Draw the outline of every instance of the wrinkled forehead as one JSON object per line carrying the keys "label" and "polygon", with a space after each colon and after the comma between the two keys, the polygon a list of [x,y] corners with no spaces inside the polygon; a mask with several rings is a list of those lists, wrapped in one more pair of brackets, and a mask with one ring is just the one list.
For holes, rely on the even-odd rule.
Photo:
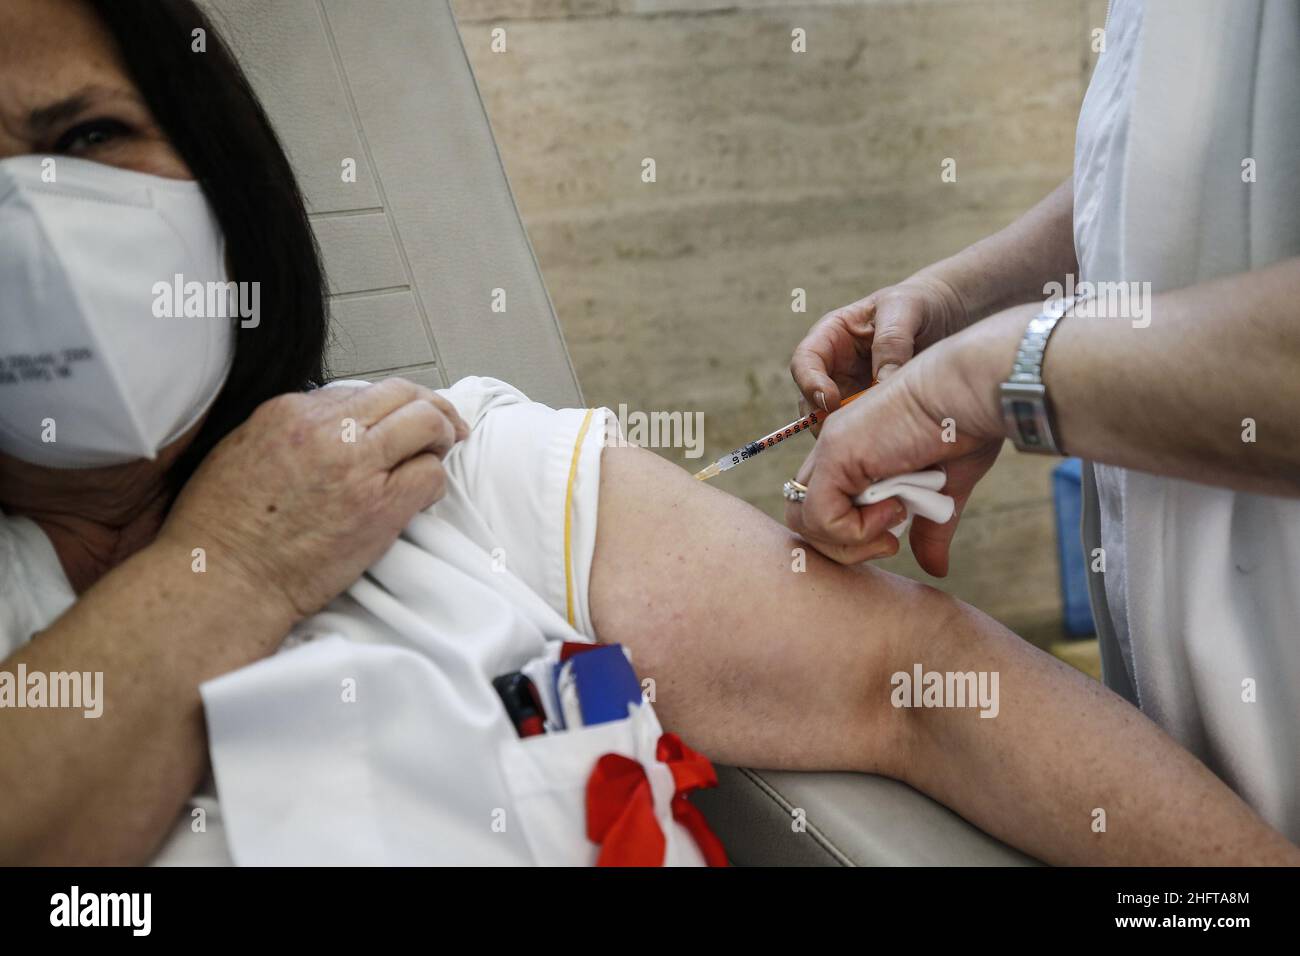
{"label": "wrinkled forehead", "polygon": [[0,0],[0,156],[24,151],[50,127],[66,120],[75,109],[83,112],[116,99],[139,99],[109,32],[84,0]]}

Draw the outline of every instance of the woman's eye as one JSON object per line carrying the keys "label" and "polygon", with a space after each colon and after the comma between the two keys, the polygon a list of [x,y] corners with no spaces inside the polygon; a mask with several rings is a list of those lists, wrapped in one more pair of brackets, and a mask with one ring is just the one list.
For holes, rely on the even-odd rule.
{"label": "woman's eye", "polygon": [[70,129],[61,136],[55,145],[55,153],[76,153],[90,151],[115,139],[129,131],[125,124],[116,120],[102,119],[84,123]]}

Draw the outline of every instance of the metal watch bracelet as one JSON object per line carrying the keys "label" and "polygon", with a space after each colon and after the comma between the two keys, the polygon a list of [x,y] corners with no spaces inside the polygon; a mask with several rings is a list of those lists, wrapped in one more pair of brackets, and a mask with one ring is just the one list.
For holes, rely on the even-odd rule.
{"label": "metal watch bracelet", "polygon": [[1072,298],[1048,302],[1041,313],[1029,322],[1018,347],[1010,376],[998,389],[1006,435],[1020,451],[1063,455],[1056,434],[1054,419],[1042,375],[1045,352],[1053,331],[1075,302]]}

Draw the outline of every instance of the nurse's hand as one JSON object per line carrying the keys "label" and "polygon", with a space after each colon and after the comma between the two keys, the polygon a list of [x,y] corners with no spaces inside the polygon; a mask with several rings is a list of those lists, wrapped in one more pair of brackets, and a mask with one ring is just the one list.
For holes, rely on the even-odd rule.
{"label": "nurse's hand", "polygon": [[159,536],[185,549],[205,548],[210,579],[215,571],[239,576],[242,591],[264,595],[270,610],[282,610],[294,621],[314,612],[353,583],[389,547],[412,516],[441,499],[446,489],[442,458],[469,430],[451,404],[429,389],[399,378],[368,386],[327,388],[304,394],[286,394],[268,401],[214,449],[182,491]]}
{"label": "nurse's hand", "polygon": [[786,523],[825,555],[841,563],[852,564],[897,553],[898,541],[886,529],[900,521],[897,498],[862,508],[851,501],[874,481],[939,465],[948,473],[944,493],[954,497],[957,513],[943,526],[918,516],[911,525],[910,538],[913,553],[923,570],[940,577],[947,574],[950,543],[962,510],[975,485],[991,467],[1004,442],[997,388],[1009,373],[1019,337],[1040,306],[1035,304],[1002,312],[932,346],[901,367],[895,375],[828,419],[817,443],[796,477],[809,488],[805,502],[787,505]]}
{"label": "nurse's hand", "polygon": [[969,324],[965,306],[951,284],[936,276],[920,273],[900,283],[879,290],[858,301],[828,313],[813,326],[793,354],[790,370],[806,406],[831,410],[837,409],[842,399],[867,387],[876,378],[884,382],[916,353]]}

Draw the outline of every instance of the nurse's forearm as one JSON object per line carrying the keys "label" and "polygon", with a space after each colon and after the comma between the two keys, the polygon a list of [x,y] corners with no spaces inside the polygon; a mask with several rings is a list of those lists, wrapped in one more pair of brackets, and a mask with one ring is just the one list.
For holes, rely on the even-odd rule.
{"label": "nurse's forearm", "polygon": [[906,674],[922,661],[926,673],[976,674],[986,688],[996,688],[992,707],[952,707],[953,700],[938,698],[945,706],[906,709],[911,742],[902,758],[903,778],[1000,838],[1050,863],[1153,865],[1251,865],[1300,863],[1300,851],[1267,825],[1221,781],[1132,706],[1098,684],[1019,639],[976,610],[953,601],[945,621],[927,620],[913,647],[893,664]]}
{"label": "nurse's forearm", "polygon": [[1068,317],[1056,330],[1046,352],[1045,377],[1064,447],[1072,455],[1158,474],[1247,491],[1289,496],[1300,495],[1300,261],[1299,257],[1274,266],[1156,296],[1150,301],[1150,326],[1135,328],[1133,320]]}
{"label": "nurse's forearm", "polygon": [[953,256],[922,269],[918,274],[938,278],[952,287],[962,301],[970,321],[976,321],[1002,309],[1044,298],[1043,285],[1053,281],[1064,281],[1064,277],[1077,271],[1073,234],[1073,178],[1067,178],[1059,187],[1004,229],[975,243]]}
{"label": "nurse's forearm", "polygon": [[95,864],[147,862],[200,780],[208,761],[199,686],[202,681],[254,661],[270,652],[292,625],[281,605],[270,602],[226,569],[220,555],[208,553],[206,572],[195,573],[191,554],[160,539],[105,576],[58,620],[0,666],[13,675],[24,664],[27,675],[63,672],[102,673],[102,715],[87,719],[84,707],[4,709],[0,718],[0,864],[68,863]]}

